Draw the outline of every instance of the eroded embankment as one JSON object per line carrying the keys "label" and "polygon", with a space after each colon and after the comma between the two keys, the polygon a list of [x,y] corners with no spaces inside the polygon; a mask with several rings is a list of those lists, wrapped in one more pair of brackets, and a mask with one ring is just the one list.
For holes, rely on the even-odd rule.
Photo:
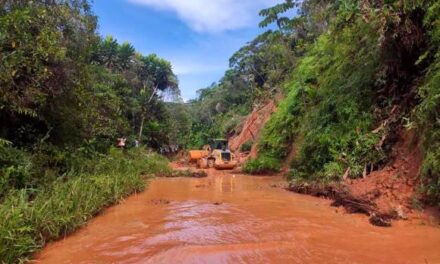
{"label": "eroded embankment", "polygon": [[[421,214],[420,211],[420,201],[423,197],[416,191],[420,184],[419,171],[422,159],[419,147],[411,141],[413,138],[411,134],[405,134],[397,143],[394,147],[391,156],[392,158],[390,164],[379,170],[372,171],[363,178],[355,180],[346,179],[340,183],[321,184],[317,183],[306,184],[308,183],[293,184],[288,188],[294,192],[332,199],[334,206],[343,206],[349,213],[360,213],[368,215],[371,223],[380,226],[390,226],[393,219],[406,220],[410,218],[419,218]],[[438,214],[438,210],[434,210],[433,214]],[[423,217],[429,217],[427,214]]]}
{"label": "eroded embankment", "polygon": [[111,208],[102,215],[94,219],[84,228],[66,239],[50,245],[37,258],[38,263],[219,263],[403,263],[439,263],[440,229],[410,221],[400,222],[392,228],[385,229],[371,226],[365,217],[345,213],[329,206],[329,201],[308,196],[300,195],[275,187],[286,183],[281,177],[255,177],[211,170],[206,178],[159,178],[153,181],[147,191],[131,197],[121,204]]}
{"label": "eroded embankment", "polygon": [[257,154],[257,142],[260,136],[260,134],[264,126],[271,116],[276,110],[276,106],[275,101],[269,100],[267,103],[255,108],[246,118],[243,123],[241,127],[237,127],[233,136],[229,138],[229,145],[230,149],[234,152],[239,152],[242,145],[249,143],[253,143],[249,155],[244,159],[240,161],[244,162],[248,158],[255,158]]}

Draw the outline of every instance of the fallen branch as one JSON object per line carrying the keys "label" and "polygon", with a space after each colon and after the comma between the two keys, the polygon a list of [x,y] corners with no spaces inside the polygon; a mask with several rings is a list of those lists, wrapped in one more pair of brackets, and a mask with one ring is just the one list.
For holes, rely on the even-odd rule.
{"label": "fallen branch", "polygon": [[297,193],[310,195],[320,197],[328,198],[333,200],[332,206],[338,207],[343,206],[348,213],[360,213],[369,216],[370,223],[374,225],[383,227],[387,227],[391,226],[391,219],[395,219],[394,215],[379,212],[376,205],[369,200],[353,196],[353,195],[346,191],[342,188],[333,184],[312,184],[303,183],[299,184],[294,184],[288,187],[289,190]]}

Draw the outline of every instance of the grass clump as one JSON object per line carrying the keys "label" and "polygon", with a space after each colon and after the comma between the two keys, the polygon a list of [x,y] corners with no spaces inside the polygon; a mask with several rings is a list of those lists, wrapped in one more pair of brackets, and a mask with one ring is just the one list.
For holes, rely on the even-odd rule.
{"label": "grass clump", "polygon": [[173,170],[165,174],[160,175],[166,177],[171,178],[186,177],[189,178],[203,178],[208,176],[208,175],[205,171],[199,170],[195,171],[188,169],[184,170]]}
{"label": "grass clump", "polygon": [[104,208],[135,192],[141,191],[146,187],[145,179],[152,175],[166,172],[169,168],[166,159],[158,155],[147,153],[141,150],[132,150],[125,153],[114,148],[108,155],[97,158],[92,161],[96,166],[85,169],[78,174],[72,171],[54,181],[51,185],[43,189],[16,189],[9,192],[0,206],[0,258],[2,263],[15,263],[26,262],[32,254],[42,248],[47,242],[55,240],[68,234],[80,227]]}

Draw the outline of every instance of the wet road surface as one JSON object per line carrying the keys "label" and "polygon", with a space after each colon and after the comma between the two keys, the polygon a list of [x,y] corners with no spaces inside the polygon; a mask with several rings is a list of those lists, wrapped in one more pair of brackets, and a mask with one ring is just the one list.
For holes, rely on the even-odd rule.
{"label": "wet road surface", "polygon": [[330,202],[325,200],[296,194],[274,187],[284,181],[277,177],[260,177],[237,175],[225,172],[209,171],[209,177],[201,179],[179,178],[159,178],[152,181],[145,192],[132,196],[120,204],[109,209],[94,219],[86,226],[69,237],[49,245],[37,257],[36,263],[76,263],[262,263],[389,263],[427,264],[440,263],[440,228],[413,222],[399,221],[391,228],[382,228],[371,226],[365,216],[346,214],[336,208],[329,206]]}

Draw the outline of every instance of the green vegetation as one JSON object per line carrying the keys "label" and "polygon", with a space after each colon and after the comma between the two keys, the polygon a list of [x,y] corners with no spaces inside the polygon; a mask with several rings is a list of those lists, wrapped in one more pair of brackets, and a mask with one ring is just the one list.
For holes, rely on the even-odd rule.
{"label": "green vegetation", "polygon": [[160,176],[172,178],[182,177],[195,178],[200,178],[207,177],[208,175],[205,171],[201,170],[196,170],[198,171],[187,169],[185,170],[174,170],[168,173],[162,174]]}
{"label": "green vegetation", "polygon": [[253,141],[249,140],[247,141],[243,144],[240,147],[240,151],[243,152],[250,152],[254,143]]}
{"label": "green vegetation", "polygon": [[21,1],[3,1],[0,7],[0,95],[0,137],[13,143],[13,147],[26,148],[37,148],[43,144],[51,144],[58,147],[70,147],[77,148],[86,144],[101,152],[105,152],[109,145],[114,144],[117,137],[127,136],[132,143],[136,137],[143,145],[155,148],[177,141],[170,132],[166,130],[160,121],[173,122],[172,113],[161,97],[165,96],[179,100],[179,92],[177,79],[169,62],[153,54],[145,56],[139,53],[128,43],[119,44],[111,35],[101,39],[96,32],[97,18],[91,13],[88,1],[74,1],[66,0],[53,2],[19,0]]}
{"label": "green vegetation", "polygon": [[[173,103],[164,103],[162,96],[180,101],[177,79],[169,62],[155,55],[141,55],[128,43],[119,43],[109,35],[103,39],[96,32],[97,19],[91,12],[89,1],[64,0],[53,1],[7,0],[0,3],[0,235],[0,263],[22,263],[34,252],[50,241],[70,233],[106,207],[134,192],[142,190],[145,185],[145,179],[153,175],[171,173],[165,159],[150,153],[146,149],[157,149],[163,145],[178,144],[181,139],[174,130],[185,127],[185,117]],[[114,149],[116,139],[123,137],[129,139],[126,150]],[[130,149],[135,143],[135,138],[141,142],[141,148]]]}
{"label": "green vegetation", "polygon": [[440,11],[440,4],[438,1],[427,8],[424,23],[428,30],[430,36],[429,47],[416,63],[428,65],[426,72],[426,76],[423,84],[418,91],[421,102],[415,109],[416,125],[422,135],[422,139],[424,150],[424,160],[421,173],[424,180],[422,188],[427,194],[430,202],[440,204],[440,111],[440,25],[440,21],[439,17]]}
{"label": "green vegetation", "polygon": [[244,173],[257,174],[270,174],[275,172],[279,172],[281,169],[282,165],[280,160],[269,156],[265,156],[261,155],[258,159],[252,160],[251,160],[244,165],[242,169]]}
{"label": "green vegetation", "polygon": [[[230,136],[240,132],[240,126],[245,118],[252,110],[256,106],[266,102],[280,93],[284,86],[283,82],[289,77],[295,63],[294,58],[290,51],[288,39],[281,31],[268,31],[262,34],[237,51],[230,59],[230,68],[219,83],[215,83],[209,87],[198,91],[200,97],[190,102],[189,107],[193,117],[191,132],[188,143],[189,148],[200,148],[211,138]],[[290,4],[281,8],[286,9]]]}
{"label": "green vegetation", "polygon": [[[372,22],[361,26],[356,26],[339,29],[337,33],[325,34],[321,35],[311,46],[310,50],[298,64],[293,75],[293,82],[288,85],[288,96],[281,104],[279,110],[270,121],[266,127],[260,145],[260,152],[282,160],[288,155],[293,141],[299,134],[304,137],[303,142],[299,148],[299,153],[293,164],[294,177],[308,177],[316,173],[324,177],[342,176],[344,170],[350,167],[354,177],[361,174],[365,163],[376,163],[380,161],[382,153],[374,148],[380,136],[372,133],[374,121],[372,103],[373,97],[371,88],[377,66],[377,55],[375,40],[377,30]],[[333,41],[338,41],[339,45],[335,46]]]}
{"label": "green vegetation", "polygon": [[0,245],[0,258],[3,263],[25,262],[32,253],[43,247],[46,243],[67,235],[75,230],[97,214],[104,208],[117,202],[131,193],[143,190],[145,186],[145,179],[155,174],[169,173],[168,161],[160,156],[146,153],[140,150],[133,150],[123,153],[117,149],[111,149],[109,155],[97,157],[88,161],[80,168],[75,171],[67,173],[50,184],[43,189],[17,189],[9,191],[0,205]]}
{"label": "green vegetation", "polygon": [[233,71],[228,71],[221,81],[217,84],[213,84],[209,87],[198,91],[199,98],[191,101],[187,106],[192,117],[190,130],[188,134],[187,145],[190,148],[200,148],[208,142],[210,138],[216,138],[223,137],[235,129],[238,124],[242,121],[242,117],[251,111],[250,89],[246,82],[238,77],[237,73]]}

